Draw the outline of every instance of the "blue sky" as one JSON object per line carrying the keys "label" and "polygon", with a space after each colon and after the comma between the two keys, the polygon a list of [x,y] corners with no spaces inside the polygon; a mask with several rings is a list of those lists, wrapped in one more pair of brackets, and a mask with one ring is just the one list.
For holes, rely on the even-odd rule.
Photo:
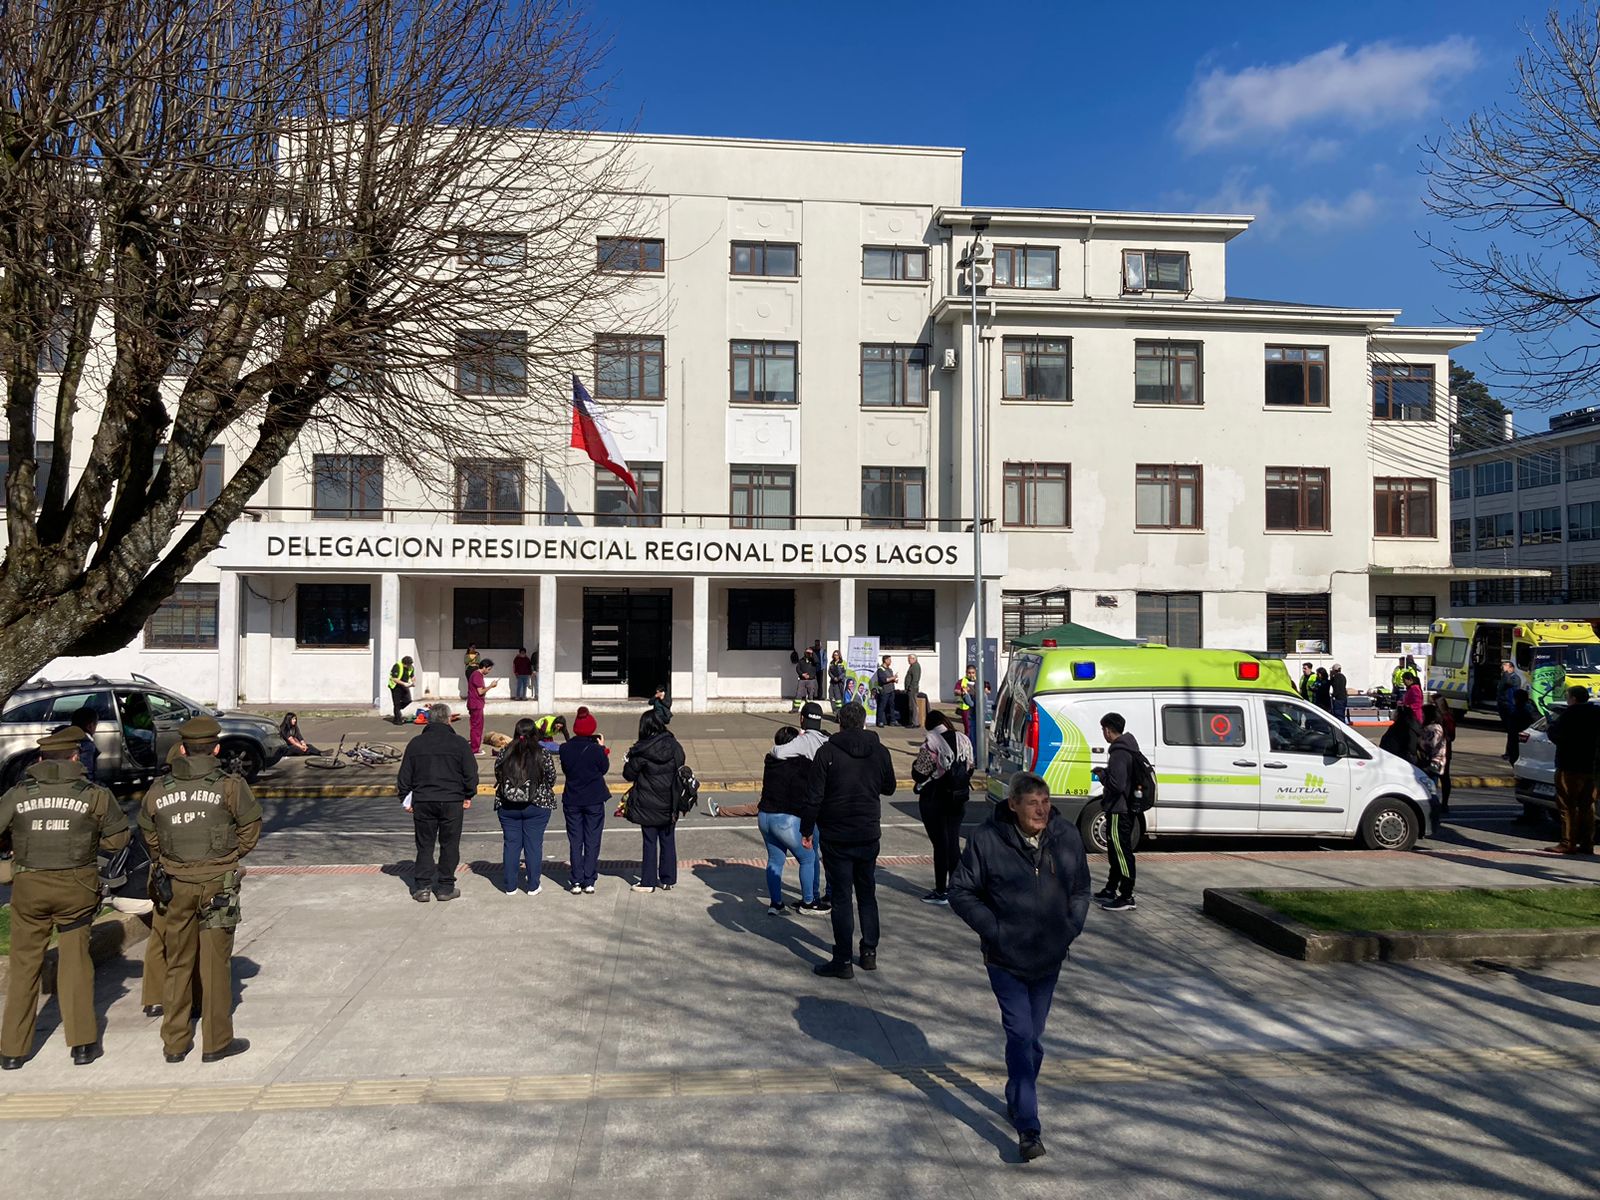
{"label": "blue sky", "polygon": [[[591,9],[598,34],[611,39],[612,118],[645,132],[965,146],[965,201],[972,204],[1255,212],[1261,220],[1231,246],[1229,290],[1237,294],[1319,303],[1402,308],[1408,324],[1456,320],[1462,304],[1419,240],[1435,223],[1421,206],[1420,144],[1444,125],[1505,97],[1527,25],[1541,25],[1548,6],[1516,0],[1457,0],[1453,3],[1209,4],[1150,2],[1139,4],[694,4],[614,0]],[[1485,366],[1482,346],[1457,356],[1474,369]],[[976,82],[966,57],[977,48]]]}

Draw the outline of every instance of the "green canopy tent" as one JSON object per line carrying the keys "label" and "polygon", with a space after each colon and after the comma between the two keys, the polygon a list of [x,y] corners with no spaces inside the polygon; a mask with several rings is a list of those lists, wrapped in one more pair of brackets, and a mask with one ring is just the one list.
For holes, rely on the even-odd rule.
{"label": "green canopy tent", "polygon": [[1137,646],[1137,642],[1119,638],[1082,625],[1069,622],[1016,638],[1009,644],[1015,648],[1034,648],[1126,646]]}

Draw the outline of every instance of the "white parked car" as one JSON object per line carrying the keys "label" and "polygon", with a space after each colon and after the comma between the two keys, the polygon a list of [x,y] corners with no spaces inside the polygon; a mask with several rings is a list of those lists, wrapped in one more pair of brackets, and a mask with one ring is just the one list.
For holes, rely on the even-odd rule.
{"label": "white parked car", "polygon": [[1527,816],[1536,817],[1555,810],[1555,746],[1548,736],[1547,718],[1541,718],[1520,735],[1521,745],[1518,760],[1514,765],[1515,793]]}

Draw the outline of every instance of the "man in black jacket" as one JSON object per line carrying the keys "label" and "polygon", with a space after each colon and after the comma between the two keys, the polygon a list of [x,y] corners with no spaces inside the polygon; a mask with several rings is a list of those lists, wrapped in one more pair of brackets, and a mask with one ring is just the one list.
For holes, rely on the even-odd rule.
{"label": "man in black jacket", "polygon": [[830,894],[834,942],[832,959],[813,967],[815,974],[846,979],[853,977],[851,949],[854,938],[854,914],[851,899],[855,893],[861,922],[860,964],[864,970],[875,970],[880,921],[875,896],[875,872],[881,836],[880,820],[882,797],[895,793],[896,784],[892,762],[876,733],[865,730],[865,708],[859,703],[844,704],[838,715],[840,730],[816,753],[810,779],[807,805],[802,820],[802,845],[807,849],[814,847],[816,832],[821,835],[823,864]]}
{"label": "man in black jacket", "polygon": [[[455,884],[465,806],[477,792],[478,768],[467,741],[451,728],[449,706],[438,702],[427,709],[427,725],[406,747],[398,774],[397,793],[403,799],[410,797],[417,851],[412,897],[420,903],[436,897],[443,902],[460,896]],[[437,869],[434,860],[435,839],[439,846]]]}
{"label": "man in black jacket", "polygon": [[979,935],[991,985],[1000,1007],[1005,1040],[1007,1114],[1018,1134],[1020,1153],[1026,1162],[1044,1155],[1036,1087],[1043,1056],[1042,1038],[1061,967],[1072,941],[1082,932],[1089,904],[1090,878],[1082,841],[1074,824],[1064,819],[1051,805],[1048,785],[1037,775],[1021,771],[1011,778],[1007,799],[971,837],[949,884],[950,907]]}
{"label": "man in black jacket", "polygon": [[1581,686],[1567,688],[1567,705],[1560,709],[1552,708],[1548,716],[1549,736],[1555,747],[1554,761],[1556,798],[1560,818],[1561,840],[1551,851],[1565,855],[1594,853],[1596,836],[1596,758],[1600,751],[1600,706],[1591,704],[1588,688]]}
{"label": "man in black jacket", "polygon": [[1106,815],[1106,837],[1110,867],[1107,884],[1095,897],[1107,911],[1129,911],[1137,907],[1134,897],[1135,873],[1133,834],[1138,819],[1133,799],[1139,776],[1137,768],[1142,756],[1135,738],[1127,732],[1125,718],[1113,711],[1102,718],[1102,734],[1108,744],[1107,763],[1102,773],[1103,809]]}

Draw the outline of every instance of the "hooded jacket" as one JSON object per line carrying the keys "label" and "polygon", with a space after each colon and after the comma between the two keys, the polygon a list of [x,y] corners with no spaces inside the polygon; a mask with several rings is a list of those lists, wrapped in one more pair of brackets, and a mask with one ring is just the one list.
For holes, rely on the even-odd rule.
{"label": "hooded jacket", "polygon": [[430,723],[407,744],[398,775],[397,794],[402,798],[411,793],[415,801],[440,801],[460,803],[475,795],[479,780],[478,766],[466,740],[445,723]]}
{"label": "hooded jacket", "polygon": [[791,815],[803,817],[807,809],[810,778],[814,768],[813,759],[804,755],[778,756],[788,746],[779,746],[765,757],[758,812],[762,813]]}
{"label": "hooded jacket", "polygon": [[890,756],[875,732],[860,729],[838,731],[817,753],[813,761],[806,812],[802,816],[802,835],[809,836],[819,828],[825,841],[836,844],[865,844],[881,840],[881,798],[896,792],[896,780]]}
{"label": "hooded jacket", "polygon": [[971,836],[949,883],[949,906],[979,935],[985,962],[1025,979],[1044,979],[1060,968],[1072,942],[1083,930],[1090,899],[1091,882],[1082,840],[1075,826],[1052,808],[1036,852],[1025,843],[1010,806],[1002,803]]}
{"label": "hooded jacket", "polygon": [[1108,746],[1107,762],[1102,774],[1103,810],[1106,814],[1130,815],[1132,811],[1130,802],[1137,778],[1135,768],[1140,749],[1133,735],[1126,731]]}
{"label": "hooded jacket", "polygon": [[562,799],[564,808],[602,807],[610,801],[611,793],[604,777],[609,769],[609,756],[596,737],[587,735],[576,735],[561,745],[559,755],[565,782]]}
{"label": "hooded jacket", "polygon": [[677,822],[676,800],[679,794],[678,771],[686,762],[683,747],[670,732],[663,731],[653,736],[635,743],[626,754],[622,771],[624,779],[633,784],[625,815],[629,821],[642,827],[671,827]]}

